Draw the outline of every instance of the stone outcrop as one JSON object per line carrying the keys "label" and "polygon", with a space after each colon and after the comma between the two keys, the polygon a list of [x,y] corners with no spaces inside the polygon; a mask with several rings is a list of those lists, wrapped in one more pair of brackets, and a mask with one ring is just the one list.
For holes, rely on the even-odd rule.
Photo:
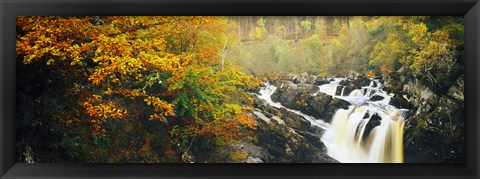
{"label": "stone outcrop", "polygon": [[452,81],[452,83],[443,82],[435,86],[442,86],[437,89],[432,87],[433,85],[399,71],[388,76],[385,81],[385,85],[389,92],[396,94],[389,103],[395,106],[401,108],[409,109],[409,114],[405,123],[404,142],[404,157],[405,162],[424,163],[461,163],[465,161],[464,148],[464,76],[453,72],[447,73],[448,78],[443,81]]}
{"label": "stone outcrop", "polygon": [[[250,155],[245,162],[252,163],[335,163],[339,163],[337,161],[326,154],[326,147],[320,139],[319,137],[323,132],[323,130],[317,127],[311,125],[309,121],[305,120],[302,116],[298,115],[283,108],[276,108],[265,103],[264,101],[259,99],[255,100],[256,112],[261,112],[261,115],[255,114],[251,114],[257,120],[257,127],[254,134],[253,134],[256,139],[253,144],[261,150],[261,155]],[[261,119],[265,117],[269,119]]]}
{"label": "stone outcrop", "polygon": [[347,102],[340,99],[333,98],[330,96],[323,93],[318,92],[319,90],[318,86],[313,85],[301,84],[295,84],[289,81],[278,82],[277,90],[273,93],[271,97],[274,102],[281,102],[283,106],[292,109],[298,110],[308,115],[310,115],[318,119],[323,119],[324,121],[329,122],[336,110],[340,108],[347,109],[350,104]]}

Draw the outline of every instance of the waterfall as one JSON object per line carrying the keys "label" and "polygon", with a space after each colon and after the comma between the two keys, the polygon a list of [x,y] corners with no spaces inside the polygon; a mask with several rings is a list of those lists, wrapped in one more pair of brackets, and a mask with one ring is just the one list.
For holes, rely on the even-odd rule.
{"label": "waterfall", "polygon": [[[338,85],[344,78],[334,78],[330,83],[318,86],[321,92],[336,98],[344,100],[352,104],[346,109],[338,109],[335,113],[330,124],[325,122],[321,119],[316,119],[299,111],[284,107],[281,103],[272,101],[271,96],[275,91],[276,87],[268,83],[262,88],[257,96],[261,99],[265,100],[268,104],[277,108],[284,108],[301,116],[315,126],[325,129],[324,134],[320,138],[327,148],[327,154],[332,157],[343,163],[403,163],[403,139],[404,121],[403,114],[407,109],[400,109],[388,104],[392,96],[381,90],[381,83],[377,80],[371,80],[369,86],[365,86],[360,89],[355,89],[346,96],[344,95],[345,87],[344,85],[341,92],[337,97],[336,93]],[[376,95],[383,97],[383,100],[371,101],[370,98]]]}
{"label": "waterfall", "polygon": [[[333,96],[349,102],[352,104],[348,109],[341,109],[337,110],[332,119],[331,125],[324,134],[321,139],[327,147],[327,154],[343,163],[403,163],[403,139],[404,119],[402,115],[406,110],[404,109],[398,109],[388,104],[392,97],[380,89],[380,83],[376,80],[377,87],[373,87],[373,79],[369,86],[354,90],[347,96]],[[379,101],[370,101],[369,98],[374,95],[378,95],[385,98]]]}
{"label": "waterfall", "polygon": [[333,78],[333,81],[330,81],[330,83],[322,85],[319,86],[319,91],[329,95],[331,96],[335,96],[337,88],[338,87],[340,82],[343,79],[341,78]]}

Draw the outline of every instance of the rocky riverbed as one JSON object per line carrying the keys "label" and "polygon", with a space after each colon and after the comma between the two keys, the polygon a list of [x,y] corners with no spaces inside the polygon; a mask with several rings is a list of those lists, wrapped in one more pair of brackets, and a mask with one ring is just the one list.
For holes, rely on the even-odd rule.
{"label": "rocky riverbed", "polygon": [[[463,158],[463,146],[460,142],[452,143],[443,140],[445,136],[453,131],[464,130],[459,121],[463,119],[463,76],[459,77],[445,95],[438,96],[426,87],[411,82],[404,85],[401,91],[391,89],[394,84],[390,79],[372,79],[361,76],[354,76],[343,78],[322,78],[317,76],[304,74],[299,75],[289,74],[289,75],[269,77],[264,80],[268,83],[257,92],[251,94],[254,99],[255,108],[251,114],[256,120],[258,124],[253,141],[246,141],[236,146],[248,153],[248,157],[242,162],[256,163],[335,163],[340,161],[330,155],[327,145],[331,145],[326,140],[324,135],[331,126],[339,110],[363,114],[355,125],[362,126],[354,129],[355,141],[366,141],[371,133],[377,133],[385,117],[397,123],[401,117],[402,122],[397,124],[402,129],[402,135],[394,137],[400,141],[402,149],[401,160],[388,159],[384,161],[425,162],[456,162]],[[372,110],[360,110],[361,106],[366,109],[377,106],[390,112],[384,113]],[[420,125],[418,118],[428,118],[425,124]],[[368,152],[369,147],[362,147]],[[364,132],[360,136],[359,131]],[[347,121],[352,120],[349,116]],[[384,134],[391,136],[388,132]],[[392,111],[399,111],[394,114]],[[446,159],[455,159],[450,161]],[[450,145],[442,145],[446,143]]]}

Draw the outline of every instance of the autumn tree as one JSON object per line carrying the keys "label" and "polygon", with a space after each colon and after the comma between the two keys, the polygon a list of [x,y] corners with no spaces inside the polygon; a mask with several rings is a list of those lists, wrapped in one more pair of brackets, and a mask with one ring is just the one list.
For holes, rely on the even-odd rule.
{"label": "autumn tree", "polygon": [[[376,44],[370,55],[370,60],[369,64],[377,68],[386,75],[400,69],[411,71],[416,77],[427,80],[433,87],[437,86],[449,86],[447,85],[439,85],[440,82],[448,78],[445,74],[454,70],[456,63],[454,56],[455,48],[463,44],[463,36],[449,37],[450,34],[454,35],[458,33],[459,22],[448,19],[450,22],[445,23],[444,20],[434,17],[425,17],[377,17],[370,20],[368,25],[371,30],[372,42]],[[427,25],[429,24],[438,24],[436,25]]]}
{"label": "autumn tree", "polygon": [[[97,153],[92,153],[92,161],[109,162],[134,160],[141,162],[178,161],[192,147],[205,147],[209,145],[225,145],[237,139],[242,128],[255,128],[255,122],[246,114],[253,102],[243,90],[255,88],[258,84],[257,80],[242,73],[233,66],[227,66],[223,63],[225,50],[229,40],[228,20],[221,17],[193,17],[187,16],[149,17],[51,17],[32,17],[22,16],[17,18],[17,58],[26,66],[41,63],[48,70],[64,75],[53,83],[69,84],[60,91],[69,95],[68,101],[75,103],[80,107],[69,111],[70,123],[88,124],[91,128],[91,144]],[[218,141],[212,143],[193,141],[202,137]],[[115,137],[127,137],[129,141],[119,140]],[[58,113],[58,118],[67,117],[64,113]],[[224,39],[215,34],[228,34]],[[98,158],[100,152],[105,156]]]}

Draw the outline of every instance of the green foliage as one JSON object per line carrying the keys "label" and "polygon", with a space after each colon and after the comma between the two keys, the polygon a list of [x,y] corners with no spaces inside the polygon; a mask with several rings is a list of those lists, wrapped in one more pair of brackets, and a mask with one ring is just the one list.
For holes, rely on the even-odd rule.
{"label": "green foliage", "polygon": [[301,22],[301,26],[303,27],[304,33],[305,35],[310,32],[311,28],[312,28],[312,24],[311,21],[306,20]]}
{"label": "green foliage", "polygon": [[[20,79],[18,88],[23,95],[29,95],[35,91],[39,93],[21,102],[22,107],[35,110],[29,119],[21,120],[33,123],[46,123],[48,127],[32,127],[21,122],[18,126],[48,130],[40,136],[53,136],[47,142],[33,146],[31,141],[25,140],[24,148],[32,147],[44,151],[34,154],[33,158],[38,159],[46,155],[44,161],[52,160],[56,157],[69,161],[100,162],[180,162],[182,154],[193,152],[198,155],[223,156],[213,160],[239,160],[246,157],[242,152],[225,152],[231,143],[239,139],[246,130],[255,128],[255,121],[247,113],[254,105],[247,91],[256,90],[260,82],[249,74],[260,76],[275,73],[306,73],[324,76],[346,76],[353,73],[367,74],[371,77],[400,72],[407,72],[417,78],[427,82],[439,91],[447,91],[441,87],[454,82],[451,78],[464,68],[457,62],[455,49],[463,45],[463,17],[344,17],[242,17],[243,21],[233,21],[234,17],[201,17],[195,16],[133,17],[17,17],[17,72],[27,77]],[[41,84],[28,74],[41,76]],[[60,151],[60,154],[45,155],[50,150]],[[51,107],[62,101],[61,107]],[[34,136],[33,131],[24,136]],[[199,151],[211,151],[208,155]],[[41,87],[33,87],[31,83]]]}
{"label": "green foliage", "polygon": [[338,19],[335,19],[333,25],[333,30],[335,35],[339,35],[340,31],[342,25],[340,23]]}
{"label": "green foliage", "polygon": [[[177,162],[182,160],[179,156],[193,148],[199,149],[209,147],[221,148],[239,139],[243,128],[255,129],[255,121],[246,113],[252,108],[253,102],[245,91],[256,88],[259,84],[258,80],[241,72],[227,61],[227,49],[231,47],[235,39],[235,26],[225,17],[178,16],[118,17],[114,16],[98,17],[29,17],[23,16],[17,18],[17,53],[19,73],[24,74],[28,66],[39,66],[34,73],[52,74],[40,83],[55,84],[55,95],[44,95],[30,96],[23,105],[37,101],[65,101],[64,109],[52,110],[52,105],[47,104],[37,105],[42,108],[35,112],[35,118],[27,120],[49,119],[48,123],[61,131],[71,131],[63,135],[52,137],[54,145],[40,149],[54,148],[62,157],[81,162]],[[204,144],[205,138],[214,138],[225,143]],[[262,18],[258,23],[262,31],[266,31]],[[45,157],[37,155],[45,161],[52,160],[52,156]],[[21,78],[22,85],[28,84],[28,78]],[[82,137],[70,137],[80,133]],[[210,158],[216,154],[210,153]]]}
{"label": "green foliage", "polygon": [[463,38],[458,36],[453,39],[449,36],[449,32],[453,34],[458,33],[459,27],[463,27],[463,21],[458,21],[452,24],[448,17],[446,22],[442,23],[441,20],[435,17],[402,17],[398,18],[378,18],[369,23],[373,27],[370,33],[377,40],[374,48],[370,55],[371,61],[368,63],[380,71],[385,74],[395,71],[403,67],[407,68],[420,78],[427,78],[435,86],[440,81],[445,79],[445,72],[449,72],[454,67],[453,55],[454,47],[459,44],[463,43]]}

